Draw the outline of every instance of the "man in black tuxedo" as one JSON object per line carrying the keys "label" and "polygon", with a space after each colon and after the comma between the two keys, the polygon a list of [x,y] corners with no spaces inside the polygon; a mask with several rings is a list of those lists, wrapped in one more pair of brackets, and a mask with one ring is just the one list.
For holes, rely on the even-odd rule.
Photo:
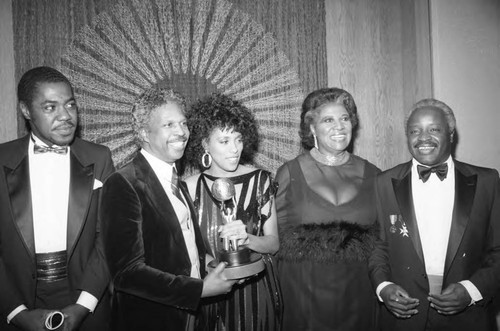
{"label": "man in black tuxedo", "polygon": [[22,113],[29,123],[32,132],[21,138],[0,145],[0,330],[44,330],[48,316],[57,311],[62,312],[53,318],[52,328],[62,320],[61,330],[106,330],[109,311],[106,300],[99,302],[109,282],[109,277],[103,253],[98,218],[98,202],[102,182],[114,169],[109,149],[74,137],[77,124],[77,107],[71,84],[62,73],[50,67],[38,67],[25,72],[18,85],[18,98]]}
{"label": "man in black tuxedo", "polygon": [[380,174],[376,181],[376,190],[378,217],[381,227],[381,236],[369,261],[370,275],[374,288],[386,307],[381,309],[381,330],[494,330],[494,318],[488,314],[487,306],[500,286],[500,179],[496,170],[479,167],[457,161],[451,155],[456,123],[453,112],[445,103],[432,99],[425,99],[415,104],[407,117],[406,130],[409,150],[413,157],[411,161],[397,166]]}
{"label": "man in black tuxedo", "polygon": [[134,128],[141,148],[134,160],[111,176],[104,184],[102,204],[105,250],[114,285],[112,323],[112,328],[117,331],[132,330],[192,330],[201,323],[199,318],[200,298],[228,293],[235,281],[227,280],[222,273],[225,267],[223,263],[205,277],[205,249],[198,224],[195,210],[184,183],[178,181],[175,162],[183,156],[189,133],[184,113],[185,101],[180,95],[170,90],[153,88],[143,93],[133,106]]}

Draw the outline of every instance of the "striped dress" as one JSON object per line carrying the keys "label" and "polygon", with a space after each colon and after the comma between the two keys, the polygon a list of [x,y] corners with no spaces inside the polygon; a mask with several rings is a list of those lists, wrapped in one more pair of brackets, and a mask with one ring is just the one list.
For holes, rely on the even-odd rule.
{"label": "striped dress", "polygon": [[[269,254],[262,254],[266,266],[265,270],[258,275],[247,280],[242,284],[235,284],[230,293],[211,299],[211,306],[217,316],[216,330],[226,330],[230,331],[239,330],[251,331],[264,330],[280,330],[282,306],[281,294],[275,270],[274,257]],[[271,206],[274,201],[274,186],[269,172],[257,169],[249,173],[229,178],[235,184],[237,195],[237,218],[246,224],[247,232],[256,235],[263,235],[263,225],[270,215]],[[220,244],[218,238],[218,227],[223,224],[218,201],[213,198],[210,190],[213,183],[217,178],[202,173],[197,181],[195,204],[198,210],[200,228],[206,242],[206,246],[210,248],[214,257]]]}

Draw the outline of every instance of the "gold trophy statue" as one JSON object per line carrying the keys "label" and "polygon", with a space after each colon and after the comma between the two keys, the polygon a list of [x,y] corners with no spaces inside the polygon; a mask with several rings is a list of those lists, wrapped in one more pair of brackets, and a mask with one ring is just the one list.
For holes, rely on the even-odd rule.
{"label": "gold trophy statue", "polygon": [[[239,245],[240,236],[236,235],[232,237],[219,238],[223,243],[216,253],[216,259],[209,263],[209,268],[215,268],[219,262],[226,262],[227,264],[224,274],[227,279],[237,279],[246,278],[259,273],[264,269],[264,264],[262,260],[262,256],[258,253],[254,252],[244,245]],[[224,178],[219,178],[214,181],[211,191],[214,198],[220,202],[220,210],[224,221],[224,225],[228,224],[236,220],[237,206],[235,195],[235,188],[230,179]]]}

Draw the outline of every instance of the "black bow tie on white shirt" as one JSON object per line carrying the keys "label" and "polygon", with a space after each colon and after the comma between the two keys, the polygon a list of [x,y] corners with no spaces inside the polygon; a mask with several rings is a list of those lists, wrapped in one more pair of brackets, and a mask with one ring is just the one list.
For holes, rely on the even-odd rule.
{"label": "black bow tie on white shirt", "polygon": [[432,167],[426,167],[421,165],[417,165],[417,169],[419,176],[419,177],[424,183],[428,180],[431,173],[436,173],[436,174],[441,181],[442,181],[447,177],[448,169],[448,164],[446,163],[442,163],[442,164]]}

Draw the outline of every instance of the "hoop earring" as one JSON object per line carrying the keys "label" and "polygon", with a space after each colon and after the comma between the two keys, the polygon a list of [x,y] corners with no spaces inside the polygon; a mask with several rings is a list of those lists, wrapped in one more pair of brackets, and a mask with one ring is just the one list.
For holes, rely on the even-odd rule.
{"label": "hoop earring", "polygon": [[314,141],[314,147],[319,150],[318,145],[317,136],[315,135],[313,135]]}
{"label": "hoop earring", "polygon": [[[207,150],[206,149],[203,155],[202,154],[201,162],[203,166],[203,167],[208,168],[211,166],[212,162],[212,158],[210,154],[209,154]],[[208,156],[208,161],[207,159]]]}

